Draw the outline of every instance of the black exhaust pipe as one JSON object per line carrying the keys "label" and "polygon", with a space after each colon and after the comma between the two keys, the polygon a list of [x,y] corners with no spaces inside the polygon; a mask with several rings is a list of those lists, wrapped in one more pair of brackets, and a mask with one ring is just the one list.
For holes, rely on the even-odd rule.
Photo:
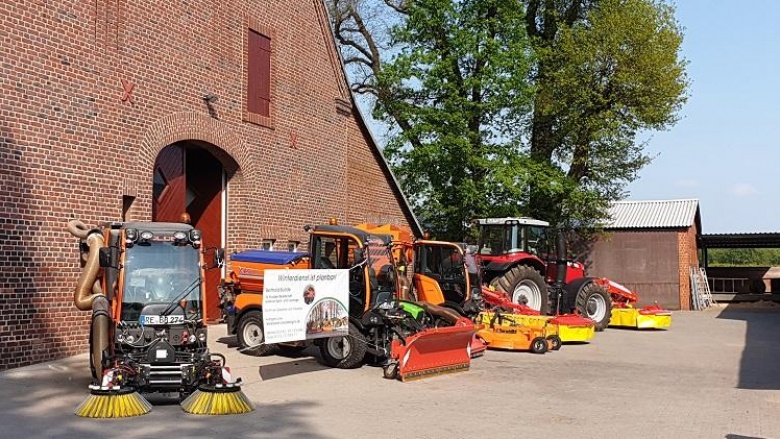
{"label": "black exhaust pipe", "polygon": [[561,310],[561,303],[563,299],[565,282],[566,278],[568,264],[567,253],[566,239],[563,231],[559,229],[557,232],[556,247],[556,281],[554,286],[555,294],[555,315],[559,315]]}
{"label": "black exhaust pipe", "polygon": [[556,287],[561,288],[565,285],[565,281],[566,277],[568,264],[566,239],[564,233],[559,229],[557,233],[556,249],[557,257],[556,261],[557,265],[556,276]]}

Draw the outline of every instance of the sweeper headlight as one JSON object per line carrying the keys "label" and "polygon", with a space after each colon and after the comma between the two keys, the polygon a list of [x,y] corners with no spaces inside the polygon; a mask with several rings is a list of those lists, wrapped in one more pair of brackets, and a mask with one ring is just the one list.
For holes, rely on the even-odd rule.
{"label": "sweeper headlight", "polygon": [[125,242],[127,246],[131,246],[135,243],[138,238],[138,230],[133,228],[129,228],[125,230]]}
{"label": "sweeper headlight", "polygon": [[141,231],[140,234],[139,243],[147,243],[153,239],[154,235],[151,231]]}
{"label": "sweeper headlight", "polygon": [[182,231],[177,231],[173,233],[173,237],[174,243],[179,245],[186,244],[188,241],[188,237],[186,233]]}
{"label": "sweeper headlight", "polygon": [[189,238],[193,245],[197,247],[201,244],[202,238],[202,234],[200,230],[196,229],[192,229],[189,234]]}

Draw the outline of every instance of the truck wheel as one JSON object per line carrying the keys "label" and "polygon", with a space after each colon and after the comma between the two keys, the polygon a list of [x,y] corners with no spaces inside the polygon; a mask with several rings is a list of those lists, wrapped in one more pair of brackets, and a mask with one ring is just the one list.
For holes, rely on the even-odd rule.
{"label": "truck wheel", "polygon": [[352,325],[349,325],[349,335],[340,337],[332,337],[325,340],[320,346],[320,352],[324,363],[328,366],[343,369],[348,369],[360,367],[366,354],[366,338],[359,330]]}
{"label": "truck wheel", "polygon": [[547,340],[542,337],[537,337],[531,340],[530,350],[532,353],[541,354],[547,352],[548,348]]}
{"label": "truck wheel", "polygon": [[549,299],[547,286],[544,279],[540,273],[532,267],[524,265],[518,265],[491,282],[491,286],[508,294],[514,303],[520,303],[539,311],[542,315],[546,315],[549,311]]}
{"label": "truck wheel", "polygon": [[611,317],[612,303],[610,295],[600,286],[593,282],[588,282],[579,292],[576,299],[576,310],[582,315],[596,322],[595,330],[602,331],[608,326]]}
{"label": "truck wheel", "polygon": [[550,343],[551,344],[550,349],[553,350],[559,350],[562,346],[562,342],[561,338],[557,335],[552,335],[547,337],[547,339]]}
{"label": "truck wheel", "polygon": [[250,311],[241,316],[238,323],[237,335],[240,347],[245,350],[250,354],[260,356],[272,354],[277,350],[277,345],[273,344],[263,344],[264,340],[264,334],[262,314],[260,311]]}

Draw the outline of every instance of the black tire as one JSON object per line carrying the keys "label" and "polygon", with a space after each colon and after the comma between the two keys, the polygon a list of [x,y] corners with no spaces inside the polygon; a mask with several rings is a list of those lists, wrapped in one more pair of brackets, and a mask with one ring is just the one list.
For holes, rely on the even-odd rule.
{"label": "black tire", "polygon": [[[537,270],[532,267],[524,265],[517,265],[503,275],[494,279],[491,283],[492,286],[501,291],[507,293],[514,302],[521,303],[518,298],[522,296],[526,296],[530,293],[537,297],[530,300],[526,305],[539,311],[543,315],[549,314],[549,295],[546,283],[542,275]],[[523,288],[529,291],[524,292]]]}
{"label": "black tire", "polygon": [[251,355],[261,356],[273,354],[278,351],[278,345],[274,344],[263,344],[264,338],[262,312],[254,310],[246,313],[241,316],[237,325],[237,336],[240,348]]}
{"label": "black tire", "polygon": [[559,350],[562,346],[562,341],[560,337],[556,335],[552,335],[547,337],[547,340],[549,340],[551,344],[551,350],[555,350],[555,351]]}
{"label": "black tire", "polygon": [[531,340],[530,351],[537,354],[543,354],[548,351],[548,347],[547,340],[542,337],[537,337]]}
{"label": "black tire", "polygon": [[399,367],[397,362],[392,362],[390,363],[389,363],[383,367],[383,374],[384,378],[389,379],[396,379],[398,375],[398,373]]}
{"label": "black tire", "polygon": [[575,308],[582,315],[596,322],[595,331],[603,331],[608,325],[611,317],[612,303],[611,296],[600,286],[593,282],[589,282],[577,293]]}
{"label": "black tire", "polygon": [[[349,325],[349,335],[345,337],[332,337],[324,340],[320,347],[320,351],[323,362],[328,366],[343,369],[350,369],[362,366],[366,352],[367,344],[365,336],[353,325]],[[346,349],[346,355],[343,353]]]}

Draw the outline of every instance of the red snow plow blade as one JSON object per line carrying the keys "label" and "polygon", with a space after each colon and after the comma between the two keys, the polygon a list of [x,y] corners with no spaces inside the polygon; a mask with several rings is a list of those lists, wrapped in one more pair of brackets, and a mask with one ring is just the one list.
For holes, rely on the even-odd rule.
{"label": "red snow plow blade", "polygon": [[460,319],[454,326],[426,329],[408,337],[404,340],[397,339],[392,342],[391,349],[391,356],[397,366],[397,376],[403,381],[407,381],[442,374],[468,370],[470,366],[471,353],[475,330],[474,324],[467,319]]}

